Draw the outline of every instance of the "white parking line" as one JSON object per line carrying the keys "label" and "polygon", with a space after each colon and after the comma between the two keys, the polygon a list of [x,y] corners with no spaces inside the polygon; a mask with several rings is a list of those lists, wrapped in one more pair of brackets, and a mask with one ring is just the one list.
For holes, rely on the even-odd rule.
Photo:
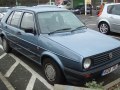
{"label": "white parking line", "polygon": [[[25,67],[28,71],[32,73],[32,75],[33,75],[41,81],[48,89],[53,90],[53,86],[51,85],[41,76],[31,68],[21,60],[19,58],[12,54],[8,54],[17,61],[20,62],[21,65]],[[31,87],[32,89],[32,86]]]}
{"label": "white parking line", "polygon": [[7,53],[5,53],[1,55],[0,58],[1,59],[7,55]]}
{"label": "white parking line", "polygon": [[33,90],[33,89],[35,82],[36,78],[33,74],[31,78],[32,79],[30,79],[28,84],[26,90]]}
{"label": "white parking line", "polygon": [[0,73],[0,78],[8,89],[9,90],[15,90],[5,77]]}
{"label": "white parking line", "polygon": [[2,45],[0,45],[0,48],[3,49]]}
{"label": "white parking line", "polygon": [[[16,64],[15,62],[7,72],[5,75],[5,77],[9,77],[13,71],[19,63],[23,66],[30,72],[32,73],[32,76],[27,86],[26,90],[32,90],[34,86],[36,78],[38,78],[48,89],[53,90],[53,86],[51,85],[41,76],[31,68],[21,60],[19,58],[12,54],[8,54],[17,61],[16,62]],[[0,56],[0,60],[1,59],[8,53],[4,53],[4,54]],[[0,48],[3,49],[1,45],[0,44]]]}
{"label": "white parking line", "polygon": [[17,60],[10,68],[7,72],[6,71],[5,77],[9,77],[14,70],[17,66],[19,63]]}

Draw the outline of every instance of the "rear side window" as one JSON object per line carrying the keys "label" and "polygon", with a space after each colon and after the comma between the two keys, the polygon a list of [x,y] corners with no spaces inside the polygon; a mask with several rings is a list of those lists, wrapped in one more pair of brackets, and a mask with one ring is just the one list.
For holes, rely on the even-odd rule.
{"label": "rear side window", "polygon": [[112,14],[111,11],[112,13],[112,7],[113,9],[114,5],[109,5],[107,8],[107,13]]}
{"label": "rear side window", "polygon": [[11,25],[17,27],[19,23],[22,13],[23,12],[19,12],[18,11],[14,12],[14,14],[11,20]]}
{"label": "rear side window", "polygon": [[113,5],[108,7],[109,11],[108,13],[111,14],[116,15],[120,15],[120,5]]}
{"label": "rear side window", "polygon": [[24,13],[21,23],[21,28],[24,29],[34,29],[34,15],[31,13]]}

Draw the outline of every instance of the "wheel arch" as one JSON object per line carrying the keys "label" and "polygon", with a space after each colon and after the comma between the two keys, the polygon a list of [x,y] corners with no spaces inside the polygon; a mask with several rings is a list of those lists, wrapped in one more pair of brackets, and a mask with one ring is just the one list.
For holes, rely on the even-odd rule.
{"label": "wheel arch", "polygon": [[6,34],[3,32],[0,34],[1,40],[3,37],[7,38]]}
{"label": "wheel arch", "polygon": [[41,58],[41,65],[43,65],[44,59],[47,58],[51,58],[53,61],[54,62],[56,63],[63,73],[64,75],[64,67],[58,56],[50,52],[46,51],[42,53]]}
{"label": "wheel arch", "polygon": [[101,23],[105,23],[109,26],[109,30],[111,28],[110,25],[110,23],[108,21],[105,20],[101,21],[98,23],[98,29]]}

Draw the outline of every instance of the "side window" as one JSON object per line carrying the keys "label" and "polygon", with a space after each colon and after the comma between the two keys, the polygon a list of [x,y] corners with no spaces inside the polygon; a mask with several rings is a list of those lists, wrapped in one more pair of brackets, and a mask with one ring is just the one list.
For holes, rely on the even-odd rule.
{"label": "side window", "polygon": [[112,10],[114,6],[115,5],[111,5],[107,7],[107,12],[108,14],[112,14]]}
{"label": "side window", "polygon": [[8,24],[12,23],[11,22],[12,17],[14,13],[13,11],[9,16],[6,22]]}
{"label": "side window", "polygon": [[108,9],[108,13],[111,14],[116,15],[120,15],[120,5],[113,5],[110,7],[109,5]]}
{"label": "side window", "polygon": [[33,14],[29,13],[24,13],[21,23],[21,28],[24,29],[34,29],[34,18]]}
{"label": "side window", "polygon": [[17,27],[19,23],[22,13],[23,12],[20,12],[16,11],[13,16],[11,20],[11,25]]}
{"label": "side window", "polygon": [[115,5],[112,11],[112,13],[116,15],[120,15],[120,5]]}

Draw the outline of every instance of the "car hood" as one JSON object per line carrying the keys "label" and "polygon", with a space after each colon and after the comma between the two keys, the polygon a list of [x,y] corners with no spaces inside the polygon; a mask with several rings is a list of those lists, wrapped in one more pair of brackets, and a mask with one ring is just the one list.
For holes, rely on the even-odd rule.
{"label": "car hood", "polygon": [[[87,57],[101,53],[105,52],[118,47],[120,46],[120,41],[117,40],[112,38],[112,37],[105,35],[93,30],[87,29],[88,30],[84,30],[86,31],[81,33],[80,32],[78,33],[74,33],[66,35],[62,34],[62,33],[58,35],[59,34],[55,35],[57,34],[49,36],[49,40],[50,39],[67,48],[73,51],[78,54],[82,55],[83,57]],[[67,53],[69,53],[68,51]]]}

